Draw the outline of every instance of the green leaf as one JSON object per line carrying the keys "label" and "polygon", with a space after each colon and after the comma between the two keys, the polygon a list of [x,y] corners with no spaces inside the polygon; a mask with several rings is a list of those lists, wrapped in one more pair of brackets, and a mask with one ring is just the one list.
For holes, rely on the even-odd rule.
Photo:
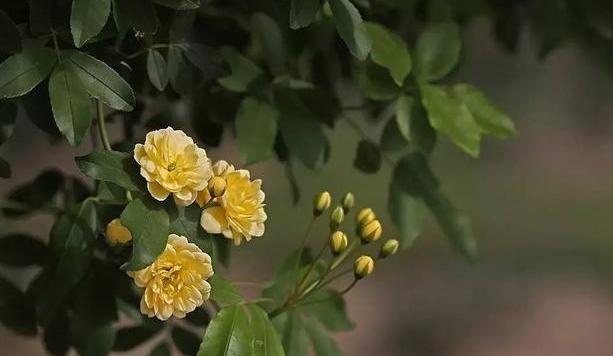
{"label": "green leaf", "polygon": [[171,209],[169,214],[170,218],[170,232],[178,235],[186,237],[188,241],[195,244],[203,251],[213,256],[213,235],[210,235],[203,230],[200,225],[200,220],[202,211],[197,204],[192,204],[192,205],[182,208]]}
{"label": "green leaf", "polygon": [[314,293],[305,299],[305,305],[302,307],[307,314],[320,322],[330,331],[347,331],[355,328],[355,324],[348,318],[345,301],[339,292],[331,290],[321,290]]}
{"label": "green leaf", "polygon": [[45,347],[49,354],[56,356],[60,356],[66,355],[71,346],[70,321],[65,310],[60,310],[46,328],[44,329],[43,340]]}
{"label": "green leaf", "polygon": [[480,149],[481,128],[477,124],[471,113],[465,104],[456,99],[451,96],[441,87],[434,85],[425,84],[420,87],[422,98],[422,102],[428,113],[429,121],[434,129],[449,136],[452,141],[463,150],[474,157],[478,157]]}
{"label": "green leaf", "polygon": [[85,87],[87,91],[91,96],[100,100],[108,106],[114,109],[124,111],[132,111],[135,105],[135,96],[131,87],[121,76],[105,63],[85,53],[79,51],[70,50],[61,52],[66,62],[70,65]]}
{"label": "green leaf", "polygon": [[59,130],[64,134],[70,144],[74,146],[78,146],[90,127],[92,122],[93,114],[93,108],[92,103],[83,85],[71,68],[63,64],[61,64],[56,67],[51,76],[49,83],[49,94],[54,118]]}
{"label": "green leaf", "polygon": [[313,170],[319,169],[325,163],[326,157],[326,149],[328,145],[328,141],[321,126],[312,113],[297,96],[288,90],[277,90],[275,93],[275,103],[280,112],[280,132],[291,154],[296,156],[305,166]]}
{"label": "green leaf", "polygon": [[171,336],[174,343],[178,350],[185,355],[195,355],[198,351],[200,344],[200,338],[192,332],[178,326],[173,327]]}
{"label": "green leaf", "polygon": [[120,218],[123,225],[131,232],[133,244],[132,254],[130,260],[123,265],[122,269],[128,271],[134,271],[142,269],[150,265],[164,250],[166,246],[169,233],[169,219],[168,215],[164,209],[158,205],[152,202],[139,199],[135,199],[130,202],[122,213]]}
{"label": "green leaf", "polygon": [[277,76],[287,71],[286,67],[287,55],[287,51],[285,47],[284,39],[278,24],[269,16],[263,13],[255,13],[251,19],[251,24],[253,33],[256,37],[263,48],[267,61],[272,73]]}
{"label": "green leaf", "polygon": [[140,176],[138,165],[130,155],[122,152],[113,151],[97,150],[86,156],[78,157],[75,160],[78,167],[85,175],[97,180],[113,183],[129,190],[142,192],[146,191],[144,178]]}
{"label": "green leaf", "polygon": [[403,158],[397,165],[394,172],[394,180],[405,193],[415,197],[421,198],[432,213],[445,234],[452,243],[462,254],[471,259],[474,258],[477,252],[475,239],[469,219],[455,208],[446,196],[441,192],[438,181],[436,180],[425,155],[421,153],[411,153]]}
{"label": "green leaf", "polygon": [[160,327],[151,327],[147,325],[126,327],[118,329],[113,347],[113,351],[117,351],[122,352],[129,351],[144,343],[159,333],[164,328]]}
{"label": "green leaf", "polygon": [[502,139],[512,137],[517,134],[513,121],[499,109],[491,103],[480,90],[469,84],[457,84],[452,87],[452,94],[461,102],[465,104],[472,114],[476,122],[484,132],[491,134],[496,137]]}
{"label": "green leaf", "polygon": [[24,52],[13,55],[0,64],[0,99],[18,97],[23,95],[29,92],[47,77],[57,62],[57,58],[53,50],[46,48],[27,49]]}
{"label": "green leaf", "polygon": [[189,65],[185,57],[183,48],[173,46],[169,48],[167,55],[167,70],[168,76],[171,86],[176,93],[183,95],[187,95],[193,90],[194,82],[195,70],[192,70],[193,67]]}
{"label": "green leaf", "polygon": [[75,348],[80,355],[105,356],[111,352],[116,336],[116,332],[113,325],[117,318],[117,308],[113,293],[114,279],[116,271],[115,266],[110,264],[94,263],[88,275],[79,285],[75,294],[72,319],[70,323],[71,333]]}
{"label": "green leaf", "polygon": [[200,0],[154,0],[154,2],[160,5],[178,10],[191,10],[196,9],[200,7]]}
{"label": "green leaf", "polygon": [[73,37],[75,46],[78,48],[82,47],[85,43],[100,32],[106,23],[110,13],[111,7],[111,0],[73,0],[70,21],[71,32]]}
{"label": "green leaf", "polygon": [[232,306],[243,302],[244,301],[242,297],[234,285],[229,281],[217,275],[213,275],[208,282],[211,284],[211,294],[210,299],[214,301],[222,307]]}
{"label": "green leaf", "polygon": [[248,86],[261,76],[263,73],[261,69],[257,65],[247,58],[241,55],[235,48],[229,47],[225,47],[220,51],[225,60],[229,65],[232,73],[226,77],[218,79],[220,85],[229,90],[237,92],[243,92],[247,90]]}
{"label": "green leaf", "polygon": [[158,345],[151,351],[150,356],[171,356],[169,345],[164,342]]}
{"label": "green leaf", "polygon": [[415,71],[419,80],[423,82],[428,82],[441,79],[453,69],[457,63],[461,52],[462,42],[459,29],[456,24],[449,22],[442,22],[427,26],[417,40],[416,44],[415,63]]}
{"label": "green leaf", "polygon": [[356,7],[348,0],[329,0],[329,4],[333,15],[337,30],[340,36],[344,41],[352,54],[361,61],[365,60],[371,49],[372,43],[365,25]]}
{"label": "green leaf", "polygon": [[415,99],[406,95],[400,95],[396,102],[396,115],[395,117],[398,129],[407,142],[412,142],[411,123],[411,119],[414,111]]}
{"label": "green leaf", "polygon": [[37,323],[34,307],[34,302],[13,284],[0,276],[0,324],[2,324],[16,333],[27,336],[35,336],[37,332],[36,322]]}
{"label": "green leaf", "polygon": [[129,1],[121,0],[113,0],[113,13],[115,22],[119,32],[122,36],[131,29],[142,32],[146,34],[153,34],[156,32],[158,25],[158,20],[154,5],[148,0],[133,0]]}
{"label": "green leaf", "polygon": [[273,323],[281,336],[283,347],[287,355],[296,356],[308,356],[309,341],[306,332],[304,322],[300,314],[296,311],[292,311],[280,315],[273,320]]}
{"label": "green leaf", "polygon": [[52,169],[44,171],[31,182],[19,186],[6,197],[9,202],[17,203],[18,208],[4,208],[3,213],[8,217],[19,217],[33,212],[46,206],[50,205],[56,195],[60,190],[64,182],[64,177],[61,172]]}
{"label": "green leaf", "polygon": [[308,336],[313,346],[314,351],[316,356],[342,356],[342,352],[338,348],[333,338],[330,337],[329,333],[324,330],[318,325],[314,321],[310,321],[305,324]]}
{"label": "green leaf", "polygon": [[396,152],[408,147],[407,143],[405,139],[402,135],[398,127],[396,120],[392,119],[387,121],[385,125],[380,139],[379,146],[382,152]]}
{"label": "green leaf", "polygon": [[8,101],[0,101],[0,145],[4,144],[12,135],[17,114],[17,106],[15,103]]}
{"label": "green leaf", "polygon": [[400,94],[401,90],[395,83],[388,71],[372,62],[369,61],[359,66],[356,73],[358,85],[362,93],[369,99],[380,101],[385,101],[392,100]]}
{"label": "green leaf", "polygon": [[0,10],[0,51],[7,53],[16,53],[21,52],[21,37],[18,29],[16,25],[4,11]]}
{"label": "green leaf", "polygon": [[6,266],[19,267],[23,267],[35,265],[42,265],[46,262],[47,256],[47,247],[43,242],[31,236],[19,234],[12,234],[0,238],[0,263]]}
{"label": "green leaf", "polygon": [[284,350],[278,335],[266,312],[262,308],[255,304],[250,304],[248,308],[251,314],[251,327],[253,334],[252,349],[251,356],[285,356]]}
{"label": "green leaf", "polygon": [[371,174],[379,171],[381,167],[382,157],[381,152],[379,148],[374,142],[364,139],[359,142],[357,149],[356,154],[354,161],[354,167],[362,172]]}
{"label": "green leaf", "polygon": [[398,177],[394,175],[390,187],[388,199],[388,209],[391,219],[398,231],[398,238],[401,249],[407,249],[411,247],[416,239],[421,234],[423,226],[423,220],[426,212],[424,202],[418,198],[409,194],[402,190],[403,182],[399,181]]}
{"label": "green leaf", "polygon": [[241,104],[238,110],[235,123],[237,139],[240,153],[246,164],[249,164],[268,159],[272,157],[274,144],[277,131],[277,125],[279,114],[277,110],[267,103],[253,98],[246,98]]}
{"label": "green leaf", "polygon": [[10,178],[12,174],[10,164],[1,157],[0,158],[0,178]]}
{"label": "green leaf", "polygon": [[147,63],[147,72],[150,80],[154,87],[161,91],[167,86],[168,82],[168,74],[166,64],[164,58],[160,52],[154,49],[153,49],[148,52]]}
{"label": "green leaf", "polygon": [[410,74],[411,68],[411,59],[406,42],[402,38],[385,27],[376,23],[366,22],[366,27],[372,41],[371,59],[376,63],[388,69],[392,77],[398,86],[402,87],[405,79]]}
{"label": "green leaf", "polygon": [[197,354],[197,356],[223,356],[250,355],[251,349],[252,331],[249,325],[249,321],[245,306],[239,305],[222,308],[208,326]]}
{"label": "green leaf", "polygon": [[320,4],[319,0],[291,0],[290,11],[290,17],[289,21],[291,29],[298,29],[306,27],[310,25],[315,19],[318,12],[320,8]]}
{"label": "green leaf", "polygon": [[45,286],[38,298],[38,314],[42,325],[48,324],[53,318],[57,310],[71,291],[81,280],[86,274],[93,256],[94,244],[96,237],[95,232],[98,222],[95,206],[92,200],[88,199],[63,214],[56,222],[51,230],[49,246],[57,262],[50,277],[44,280]]}
{"label": "green leaf", "polygon": [[97,193],[96,196],[101,204],[120,205],[126,205],[127,203],[126,190],[118,185],[108,182],[101,181],[98,185]]}

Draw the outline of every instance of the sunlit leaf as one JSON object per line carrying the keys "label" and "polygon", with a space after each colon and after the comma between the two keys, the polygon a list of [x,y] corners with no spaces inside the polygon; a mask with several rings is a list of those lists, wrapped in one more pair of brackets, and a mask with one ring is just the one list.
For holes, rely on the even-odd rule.
{"label": "sunlit leaf", "polygon": [[244,306],[239,305],[222,308],[208,326],[197,354],[199,356],[222,356],[249,355],[251,352],[252,331],[249,326],[249,317]]}
{"label": "sunlit leaf", "polygon": [[235,305],[244,301],[242,297],[234,285],[229,281],[217,275],[213,275],[209,281],[211,285],[211,300],[215,301],[218,304],[223,307]]}
{"label": "sunlit leaf", "polygon": [[480,150],[481,129],[468,108],[464,103],[449,95],[444,88],[434,85],[425,84],[420,87],[422,98],[422,102],[428,113],[429,120],[433,128],[440,132],[445,134],[458,146],[473,157],[478,157]]}
{"label": "sunlit leaf", "polygon": [[372,40],[371,58],[375,63],[388,69],[392,77],[398,86],[402,86],[406,77],[408,76],[411,70],[411,59],[406,42],[402,38],[385,27],[376,23],[371,22],[367,22],[366,27]]}
{"label": "sunlit leaf", "polygon": [[416,75],[422,81],[433,81],[441,79],[451,71],[457,63],[459,58],[462,42],[458,26],[450,22],[442,22],[429,25],[421,34],[418,39],[416,45],[414,62]]}

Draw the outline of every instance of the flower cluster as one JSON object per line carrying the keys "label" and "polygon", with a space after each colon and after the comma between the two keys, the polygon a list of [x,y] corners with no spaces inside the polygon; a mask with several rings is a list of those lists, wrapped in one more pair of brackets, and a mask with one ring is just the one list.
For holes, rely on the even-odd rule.
{"label": "flower cluster", "polygon": [[[205,231],[232,239],[236,245],[264,234],[267,216],[264,210],[265,195],[261,188],[261,179],[251,180],[249,171],[238,169],[222,160],[212,164],[205,150],[199,147],[182,131],[169,128],[147,133],[144,144],[135,145],[134,158],[140,166],[140,174],[147,182],[147,189],[155,200],[164,201],[172,195],[174,202],[181,208],[195,203],[202,208],[200,223]],[[143,290],[140,306],[141,312],[150,317],[166,320],[172,316],[181,318],[201,305],[209,298],[211,287],[206,280],[214,274],[210,256],[188,241],[186,237],[170,234],[165,249],[152,264],[141,270],[128,273]],[[121,224],[120,219],[114,219],[107,227],[106,233],[107,241],[112,245],[125,244],[131,241],[132,237],[129,230]]]}
{"label": "flower cluster", "polygon": [[201,224],[204,230],[213,234],[221,234],[225,237],[232,239],[237,246],[244,240],[248,241],[253,237],[261,237],[265,229],[264,223],[267,218],[264,207],[265,194],[261,189],[261,179],[251,180],[249,171],[237,169],[227,162],[222,160],[212,164],[205,150],[199,147],[182,131],[169,128],[147,133],[145,144],[137,144],[134,151],[134,158],[141,167],[140,173],[147,181],[148,190],[155,199],[162,201],[166,199],[172,194],[177,205],[186,206],[195,202],[203,209]]}

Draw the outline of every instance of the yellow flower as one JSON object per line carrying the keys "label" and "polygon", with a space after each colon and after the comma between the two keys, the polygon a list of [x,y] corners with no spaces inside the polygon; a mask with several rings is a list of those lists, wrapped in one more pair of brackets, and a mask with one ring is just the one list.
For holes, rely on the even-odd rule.
{"label": "yellow flower", "polygon": [[112,245],[123,244],[127,243],[132,240],[132,236],[130,232],[126,227],[122,225],[120,219],[114,219],[107,225],[105,234],[108,242]]}
{"label": "yellow flower", "polygon": [[156,317],[161,320],[166,320],[173,315],[178,318],[182,318],[188,313],[200,306],[209,298],[211,287],[207,281],[213,274],[210,256],[202,251],[193,243],[189,243],[185,237],[171,234],[164,251],[150,266],[138,271],[128,273],[134,280],[137,286],[145,288],[140,304],[140,311],[149,317]]}
{"label": "yellow flower", "polygon": [[187,206],[195,201],[199,192],[206,189],[207,182],[212,175],[210,163],[205,150],[200,148],[182,131],[168,128],[150,132],[146,135],[145,143],[136,145],[134,151],[134,158],[141,167],[140,173],[147,181],[148,190],[155,199],[163,201],[172,193],[177,205]]}
{"label": "yellow flower", "polygon": [[201,226],[209,233],[216,234],[221,233],[227,238],[232,238],[236,246],[240,244],[244,238],[247,242],[253,237],[257,237],[262,236],[265,230],[265,223],[267,216],[264,210],[264,203],[265,195],[261,188],[261,179],[250,181],[250,173],[246,170],[237,170],[225,174],[227,184],[225,192],[221,197],[214,198],[214,202],[218,204],[209,207],[204,210],[201,217]]}
{"label": "yellow flower", "polygon": [[[213,177],[219,177],[225,179],[228,174],[235,171],[234,166],[223,160],[221,160],[212,165],[212,171]],[[203,189],[198,195],[196,201],[199,206],[202,207],[212,199],[211,195],[208,189]]]}

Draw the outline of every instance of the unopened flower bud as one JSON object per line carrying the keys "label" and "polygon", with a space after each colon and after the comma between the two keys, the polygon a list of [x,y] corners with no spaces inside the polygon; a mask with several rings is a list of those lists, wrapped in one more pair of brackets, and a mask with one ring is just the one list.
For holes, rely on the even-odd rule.
{"label": "unopened flower bud", "polygon": [[316,195],[314,201],[314,205],[313,212],[314,216],[319,216],[330,207],[331,201],[331,196],[329,192],[325,191],[323,191]]}
{"label": "unopened flower bud", "polygon": [[380,256],[381,258],[385,258],[394,255],[397,251],[399,247],[399,243],[398,240],[394,239],[390,239],[385,242],[382,246],[380,252]]}
{"label": "unopened flower bud", "polygon": [[344,218],[344,212],[342,207],[340,206],[336,206],[338,207],[335,207],[330,216],[330,229],[334,231],[335,229],[336,231],[342,222],[343,222]]}
{"label": "unopened flower bud", "polygon": [[356,215],[356,221],[358,225],[362,226],[376,219],[376,216],[371,208],[362,208]]}
{"label": "unopened flower bud", "polygon": [[345,214],[347,214],[354,205],[354,200],[355,202],[354,196],[350,191],[343,196],[341,203]]}
{"label": "unopened flower bud", "polygon": [[380,239],[382,234],[382,227],[379,221],[375,219],[364,225],[360,229],[360,236],[364,243],[368,243],[376,241]]}
{"label": "unopened flower bud", "polygon": [[132,240],[132,236],[130,232],[126,227],[122,225],[120,219],[114,219],[107,225],[105,234],[107,241],[110,245],[125,244]]}
{"label": "unopened flower bud", "polygon": [[373,272],[375,265],[374,261],[371,257],[366,255],[362,255],[355,260],[354,265],[354,274],[356,279],[361,279],[369,275]]}
{"label": "unopened flower bud", "polygon": [[217,197],[222,196],[225,192],[227,184],[225,179],[216,175],[209,180],[207,188],[212,197]]}
{"label": "unopened flower bud", "polygon": [[345,251],[348,245],[348,240],[347,235],[343,232],[339,230],[334,232],[330,235],[329,242],[330,249],[334,256],[336,256]]}

